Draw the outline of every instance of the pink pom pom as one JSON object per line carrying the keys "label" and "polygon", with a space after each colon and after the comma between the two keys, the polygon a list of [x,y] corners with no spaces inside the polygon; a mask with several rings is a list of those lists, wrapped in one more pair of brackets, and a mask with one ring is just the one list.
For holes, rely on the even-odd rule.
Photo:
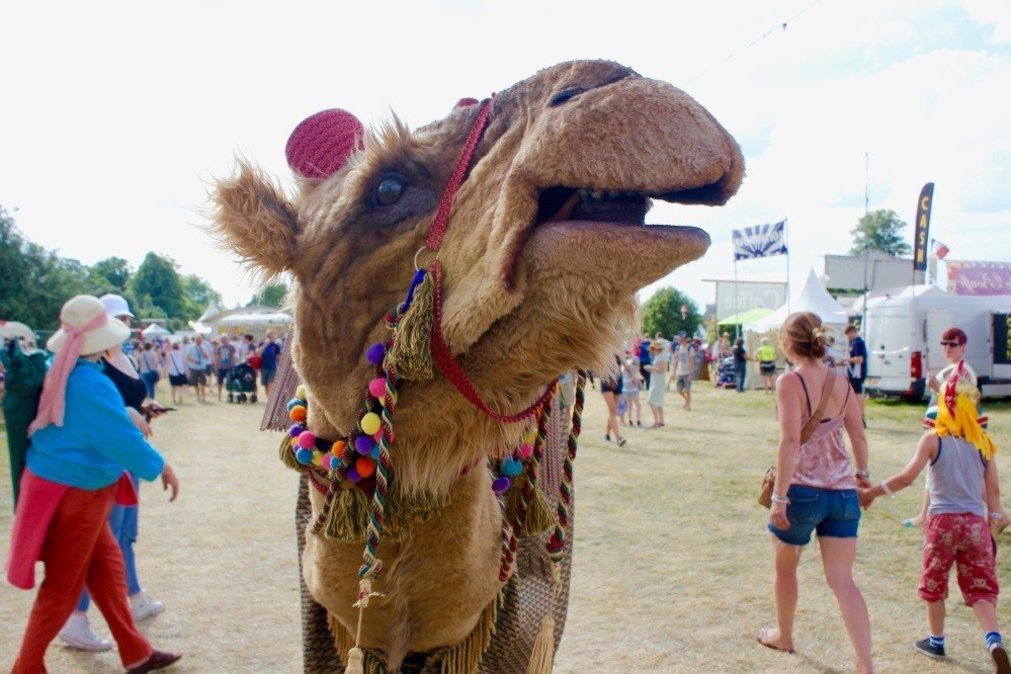
{"label": "pink pom pom", "polygon": [[352,114],[342,109],[329,109],[308,117],[297,126],[288,139],[285,150],[286,159],[291,169],[301,176],[310,179],[323,179],[335,174],[353,153],[364,147],[363,143],[364,131],[362,123]]}
{"label": "pink pom pom", "polygon": [[316,441],[316,437],[314,433],[310,431],[304,431],[298,436],[297,441],[298,445],[303,448],[314,448]]}
{"label": "pink pom pom", "polygon": [[460,98],[455,107],[469,107],[475,105],[479,103],[478,99],[470,97]]}
{"label": "pink pom pom", "polygon": [[518,453],[521,458],[528,458],[532,455],[533,451],[533,446],[528,443],[524,443],[518,448]]}
{"label": "pink pom pom", "polygon": [[380,399],[384,397],[386,389],[386,382],[384,378],[375,378],[370,381],[368,387],[369,393],[375,398]]}

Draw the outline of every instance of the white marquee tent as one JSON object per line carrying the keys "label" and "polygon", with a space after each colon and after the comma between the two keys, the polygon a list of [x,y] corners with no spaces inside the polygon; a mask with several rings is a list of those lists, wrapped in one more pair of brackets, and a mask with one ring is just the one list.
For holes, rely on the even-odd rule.
{"label": "white marquee tent", "polygon": [[146,328],[142,330],[142,333],[146,339],[155,339],[160,337],[163,338],[173,334],[168,330],[157,323],[153,323]]}
{"label": "white marquee tent", "polygon": [[[812,269],[804,286],[791,300],[767,316],[744,326],[743,336],[745,347],[749,355],[753,356],[761,344],[762,338],[767,338],[770,344],[777,347],[778,372],[784,370],[786,364],[784,355],[778,347],[779,331],[789,314],[800,311],[809,311],[819,316],[828,332],[833,335],[840,349],[847,343],[843,331],[849,322],[848,310],[830,295]],[[763,384],[756,362],[749,362],[746,382],[747,388],[761,388]]]}
{"label": "white marquee tent", "polygon": [[837,327],[844,328],[849,321],[847,309],[833,298],[823,286],[812,268],[802,290],[787,303],[781,306],[772,313],[765,317],[745,326],[747,330],[762,332],[777,329],[782,325],[789,314],[798,311],[809,311],[819,316],[827,327]]}

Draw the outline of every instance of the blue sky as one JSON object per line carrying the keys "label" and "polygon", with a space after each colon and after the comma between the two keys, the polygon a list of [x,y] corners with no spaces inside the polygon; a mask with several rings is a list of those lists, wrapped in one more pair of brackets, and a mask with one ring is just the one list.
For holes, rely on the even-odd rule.
{"label": "blue sky", "polygon": [[[413,127],[440,117],[462,96],[482,97],[556,62],[573,58],[609,58],[682,87],[708,108],[741,142],[749,168],[740,193],[723,209],[658,205],[647,220],[703,226],[714,239],[709,254],[644,291],[675,284],[702,304],[714,300],[705,278],[732,278],[731,230],[789,218],[792,280],[799,288],[811,267],[821,273],[825,254],[845,254],[863,208],[866,177],[871,208],[891,208],[911,224],[921,185],[936,182],[931,235],[949,245],[952,259],[1011,261],[1011,133],[1007,102],[1011,95],[1011,3],[993,0],[771,0],[763,2],[492,2],[279,3],[183,1],[157,7],[141,3],[7,3],[0,11],[5,102],[0,125],[0,201],[32,240],[89,264],[113,254],[138,264],[148,249],[174,257],[184,272],[205,276],[230,304],[247,300],[253,291],[248,276],[200,230],[207,182],[230,171],[235,154],[247,156],[287,182],[282,148],[297,122],[322,108],[346,107],[368,123],[380,122],[393,111]],[[741,279],[785,280],[785,259],[740,262]]]}

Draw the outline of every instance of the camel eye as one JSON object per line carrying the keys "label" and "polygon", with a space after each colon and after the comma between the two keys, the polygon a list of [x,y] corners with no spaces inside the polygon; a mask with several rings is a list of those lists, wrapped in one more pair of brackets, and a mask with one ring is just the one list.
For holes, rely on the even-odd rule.
{"label": "camel eye", "polygon": [[406,181],[398,176],[386,176],[380,180],[375,189],[374,196],[376,204],[383,206],[389,206],[394,204],[400,200],[406,191],[407,187]]}

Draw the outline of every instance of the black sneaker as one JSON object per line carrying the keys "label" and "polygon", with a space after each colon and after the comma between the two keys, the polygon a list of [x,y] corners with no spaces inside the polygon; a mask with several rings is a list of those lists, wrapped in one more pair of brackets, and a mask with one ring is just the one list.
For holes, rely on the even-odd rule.
{"label": "black sneaker", "polygon": [[914,650],[934,659],[942,659],[946,658],[944,646],[933,646],[928,638],[914,642]]}
{"label": "black sneaker", "polygon": [[1002,643],[998,643],[993,646],[990,651],[991,656],[995,665],[995,671],[999,674],[1011,674],[1011,661]]}

